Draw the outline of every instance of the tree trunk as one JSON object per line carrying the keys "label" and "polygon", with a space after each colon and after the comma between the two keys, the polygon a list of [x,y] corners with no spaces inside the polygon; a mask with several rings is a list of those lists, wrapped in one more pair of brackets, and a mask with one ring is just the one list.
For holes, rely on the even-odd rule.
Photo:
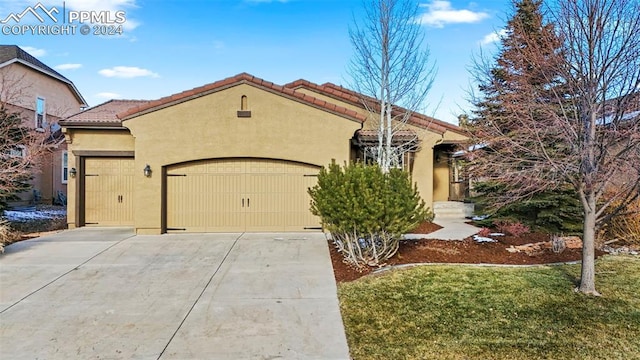
{"label": "tree trunk", "polygon": [[385,173],[389,172],[392,165],[393,164],[392,159],[393,155],[392,140],[393,133],[392,131],[393,127],[392,122],[392,107],[389,101],[386,102],[388,107],[386,113],[386,139],[385,147],[386,153],[385,158],[386,156],[386,165],[384,169]]}
{"label": "tree trunk", "polygon": [[591,193],[585,195],[588,206],[585,206],[584,212],[583,237],[582,258],[581,277],[579,291],[585,294],[599,296],[600,294],[596,291],[595,284],[595,250],[596,216],[596,207],[595,194]]}

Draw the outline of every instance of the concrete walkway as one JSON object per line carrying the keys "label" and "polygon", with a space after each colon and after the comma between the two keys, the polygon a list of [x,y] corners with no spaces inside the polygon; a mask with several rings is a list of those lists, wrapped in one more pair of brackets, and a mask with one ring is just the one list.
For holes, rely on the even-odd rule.
{"label": "concrete walkway", "polygon": [[442,228],[429,234],[408,234],[404,235],[404,239],[428,239],[451,240],[462,240],[479,232],[480,228],[467,224],[468,219],[462,218],[448,218],[444,217],[440,218],[436,217],[433,222],[443,227]]}
{"label": "concrete walkway", "polygon": [[155,236],[136,236],[128,229],[97,229],[83,228],[10,245],[0,260],[0,355],[8,359],[246,359],[349,359],[326,240],[322,234],[175,234]]}

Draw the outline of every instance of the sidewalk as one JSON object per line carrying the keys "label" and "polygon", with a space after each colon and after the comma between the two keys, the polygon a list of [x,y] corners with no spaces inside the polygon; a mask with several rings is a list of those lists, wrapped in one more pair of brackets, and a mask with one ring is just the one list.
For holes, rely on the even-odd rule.
{"label": "sidewalk", "polygon": [[467,224],[468,219],[462,218],[436,218],[433,222],[438,225],[442,226],[443,228],[429,234],[405,234],[403,239],[428,239],[451,240],[462,240],[479,232],[480,228]]}

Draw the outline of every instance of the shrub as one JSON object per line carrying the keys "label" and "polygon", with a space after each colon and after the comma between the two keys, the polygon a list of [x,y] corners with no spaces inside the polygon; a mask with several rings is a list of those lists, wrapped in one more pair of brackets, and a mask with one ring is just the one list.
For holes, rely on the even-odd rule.
{"label": "shrub", "polygon": [[66,217],[51,217],[53,218],[41,219],[33,219],[17,221],[11,222],[11,228],[19,232],[26,233],[47,232],[49,231],[62,230],[67,228],[67,222]]}
{"label": "shrub", "polygon": [[334,163],[320,170],[317,185],[310,189],[312,213],[320,217],[324,228],[330,232],[335,245],[348,262],[358,267],[366,265],[378,267],[397,252],[401,234],[409,231],[424,221],[433,219],[433,215],[425,206],[419,195],[416,187],[412,185],[407,173],[394,168],[388,173],[384,174],[378,166],[355,163],[342,167]]}
{"label": "shrub", "polygon": [[486,227],[483,227],[478,233],[477,235],[483,237],[489,237],[490,234],[494,232],[490,229]]}
{"label": "shrub", "polygon": [[496,228],[499,232],[518,237],[522,235],[530,233],[530,228],[520,222],[498,221],[496,224]]}
{"label": "shrub", "polygon": [[552,235],[551,240],[551,248],[554,253],[558,254],[563,252],[566,248],[566,242],[564,238],[556,235]]}
{"label": "shrub", "polygon": [[4,247],[16,241],[20,238],[20,234],[16,232],[10,227],[9,222],[5,219],[0,218],[0,253],[4,253]]}
{"label": "shrub", "polygon": [[[612,218],[610,222],[603,227],[602,231],[604,235],[604,238],[620,240],[630,245],[640,245],[640,198],[630,204],[629,204],[622,214]],[[614,202],[611,207],[615,208],[618,204]],[[602,239],[598,242],[602,243],[604,239]]]}

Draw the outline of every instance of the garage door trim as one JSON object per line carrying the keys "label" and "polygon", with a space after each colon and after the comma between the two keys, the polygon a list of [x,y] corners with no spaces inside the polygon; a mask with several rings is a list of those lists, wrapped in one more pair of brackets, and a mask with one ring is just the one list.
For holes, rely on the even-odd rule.
{"label": "garage door trim", "polygon": [[85,193],[86,187],[85,183],[86,167],[86,158],[109,158],[134,159],[134,152],[126,151],[71,151],[75,158],[75,162],[78,172],[75,178],[76,182],[75,193],[76,198],[75,205],[75,217],[74,222],[76,227],[86,226],[85,215],[85,211],[86,207],[85,202]]}

